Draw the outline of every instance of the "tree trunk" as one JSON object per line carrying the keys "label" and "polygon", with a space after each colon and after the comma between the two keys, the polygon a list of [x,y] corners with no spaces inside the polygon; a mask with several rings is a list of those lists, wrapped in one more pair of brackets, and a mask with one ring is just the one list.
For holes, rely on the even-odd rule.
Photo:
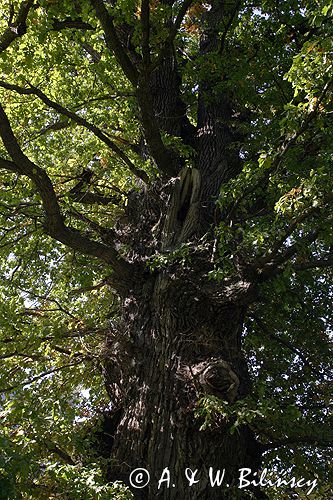
{"label": "tree trunk", "polygon": [[[229,430],[231,426],[220,417],[216,417],[211,428],[199,430],[204,420],[195,417],[198,400],[204,395],[217,396],[230,404],[249,393],[250,383],[246,365],[241,350],[242,319],[245,311],[247,298],[235,297],[218,304],[209,296],[199,269],[195,272],[177,264],[146,277],[124,302],[124,317],[118,332],[114,331],[110,339],[106,369],[107,386],[114,408],[109,417],[107,433],[112,436],[106,451],[107,456],[112,458],[112,466],[109,472],[109,480],[119,479],[130,485],[128,476],[137,468],[144,468],[150,472],[150,483],[143,489],[131,488],[137,499],[181,499],[247,498],[250,490],[238,490],[239,468],[247,467],[256,472],[260,464],[260,449],[250,429],[245,426],[231,436]],[[222,485],[213,487],[210,481],[210,467],[212,467],[213,481],[218,470],[226,472]],[[199,481],[190,487],[189,478],[196,469],[194,479]],[[254,489],[252,493],[258,498],[266,498]],[[170,482],[167,473],[165,467],[170,471]]]}
{"label": "tree trunk", "polygon": [[[122,320],[110,337],[105,366],[106,385],[114,407],[105,426],[109,436],[106,455],[113,458],[109,474],[110,480],[122,479],[128,485],[131,472],[139,467],[150,472],[150,483],[142,489],[131,488],[139,499],[185,499],[246,498],[250,493],[258,498],[266,498],[257,489],[238,490],[239,469],[246,467],[256,471],[261,461],[260,447],[250,429],[244,426],[231,435],[230,424],[219,417],[214,418],[212,427],[200,431],[203,420],[194,416],[201,396],[215,396],[230,404],[250,393],[251,384],[241,348],[242,323],[247,306],[255,297],[255,283],[239,271],[222,286],[209,280],[208,271],[213,269],[212,261],[216,200],[222,185],[240,172],[241,164],[237,142],[240,138],[232,126],[234,105],[230,95],[215,88],[221,77],[218,71],[199,83],[197,127],[189,122],[180,92],[181,83],[175,51],[170,47],[164,54],[162,61],[151,73],[148,69],[139,82],[137,93],[146,143],[159,169],[167,176],[140,193],[133,193],[127,207],[127,227],[118,229],[119,238],[132,252],[131,259],[138,264],[136,283],[124,299]],[[200,50],[203,58],[217,52],[221,20],[230,18],[236,13],[237,1],[226,4],[218,0],[205,16]],[[172,147],[166,151],[157,130],[180,137],[183,143],[192,147],[195,153],[191,168],[185,167],[182,157]],[[225,478],[220,486],[211,486],[216,474],[225,469]],[[156,255],[158,261],[154,270],[149,270],[149,260],[153,262]],[[197,472],[193,477],[197,482],[190,487],[191,470]],[[170,482],[165,467],[170,471]]]}

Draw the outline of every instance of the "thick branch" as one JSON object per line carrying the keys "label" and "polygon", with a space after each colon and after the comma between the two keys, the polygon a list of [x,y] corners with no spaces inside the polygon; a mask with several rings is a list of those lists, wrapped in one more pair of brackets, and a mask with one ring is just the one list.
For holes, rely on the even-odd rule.
{"label": "thick branch", "polygon": [[26,32],[26,21],[30,10],[33,5],[34,0],[28,0],[22,2],[19,8],[15,21],[11,23],[1,36],[0,41],[0,53],[7,49],[8,46],[17,38],[23,36]]}
{"label": "thick branch", "polygon": [[96,257],[111,264],[116,273],[123,276],[126,271],[130,272],[128,263],[120,259],[118,254],[114,248],[92,240],[83,235],[76,229],[66,226],[62,215],[52,183],[46,172],[31,161],[22,151],[12,130],[6,114],[2,106],[0,104],[0,133],[5,147],[13,162],[0,157],[0,167],[5,169],[30,178],[35,185],[41,197],[46,217],[46,221],[44,227],[46,233],[55,239],[72,248],[82,253]]}
{"label": "thick branch", "polygon": [[103,0],[89,0],[96,13],[96,15],[100,22],[104,32],[106,45],[114,54],[118,63],[131,83],[136,87],[138,79],[138,74],[137,70],[131,61],[119,39],[117,35],[115,27],[113,23],[113,16],[111,16],[105,7]]}
{"label": "thick branch", "polygon": [[70,121],[68,120],[58,120],[56,122],[46,126],[41,130],[40,131],[37,136],[38,137],[49,132],[62,130],[69,127],[70,125]]}
{"label": "thick branch", "polygon": [[40,89],[32,86],[28,89],[2,81],[0,81],[0,86],[8,90],[14,91],[22,95],[36,95],[45,104],[59,113],[71,119],[79,125],[84,127],[90,131],[111,149],[127,166],[133,173],[136,176],[142,179],[145,183],[149,182],[149,176],[142,170],[137,168],[123,151],[105,134],[97,127],[80,116],[48,98]]}
{"label": "thick branch", "polygon": [[169,31],[169,34],[155,61],[154,62],[153,66],[156,67],[162,62],[165,56],[173,42],[175,38],[187,11],[191,5],[195,0],[184,0],[181,5],[176,18]]}
{"label": "thick branch", "polygon": [[171,31],[172,41],[176,35],[178,30],[179,29],[187,11],[193,2],[193,0],[183,0],[183,1],[178,12],[176,19],[174,23]]}
{"label": "thick branch", "polygon": [[93,176],[93,172],[89,170],[84,170],[79,179],[79,182],[71,189],[69,193],[71,198],[75,201],[85,204],[92,204],[107,205],[111,203],[117,205],[121,204],[121,198],[119,195],[107,196],[97,192],[90,192],[90,188],[91,186],[90,181]]}
{"label": "thick branch", "polygon": [[333,256],[329,256],[325,259],[320,259],[312,261],[306,261],[299,264],[294,265],[293,267],[296,271],[300,271],[310,269],[314,269],[325,268],[333,266]]}
{"label": "thick branch", "polygon": [[60,31],[64,29],[71,29],[90,30],[95,30],[95,29],[92,25],[88,23],[83,21],[81,18],[73,19],[69,18],[64,19],[66,20],[61,21],[54,19],[52,23],[53,29],[56,31]]}
{"label": "thick branch", "polygon": [[147,69],[150,64],[150,47],[149,43],[150,31],[150,9],[149,0],[142,0],[141,5],[141,15],[142,37],[142,48],[143,62]]}
{"label": "thick branch", "polygon": [[48,451],[55,454],[61,458],[64,462],[74,466],[76,463],[71,457],[68,453],[58,447],[55,443],[51,442],[48,443],[44,442],[45,445]]}
{"label": "thick branch", "polygon": [[[169,176],[177,175],[178,171],[175,165],[176,161],[172,153],[164,145],[161,137],[157,120],[155,114],[154,108],[151,101],[151,90],[149,86],[150,71],[149,26],[149,2],[145,0],[142,3],[142,40],[143,62],[144,60],[143,70],[140,76],[138,71],[127,54],[117,35],[112,16],[107,11],[102,0],[91,0],[91,3],[101,24],[104,31],[106,43],[109,49],[112,50],[117,60],[124,72],[131,82],[137,89],[137,98],[141,110],[142,120],[145,136],[150,152],[156,163],[158,168]],[[177,19],[171,39],[175,36],[183,15],[185,14],[187,7],[183,6]],[[188,0],[183,3],[188,5]],[[165,56],[162,56],[161,62]]]}
{"label": "thick branch", "polygon": [[86,42],[84,42],[83,41],[82,46],[87,53],[91,56],[92,62],[96,63],[100,62],[101,58],[101,54],[96,50],[91,45]]}
{"label": "thick branch", "polygon": [[240,0],[236,2],[234,7],[231,13],[229,18],[226,23],[224,30],[221,37],[219,53],[222,54],[224,50],[225,46],[225,43],[228,32],[230,29],[237,13],[238,13],[241,6],[241,0]]}
{"label": "thick branch", "polygon": [[155,115],[151,99],[151,95],[148,82],[148,79],[145,75],[140,81],[137,94],[138,101],[141,109],[142,123],[144,128],[145,136],[150,152],[156,162],[158,168],[163,172],[169,176],[174,176],[178,174],[175,164],[175,160],[172,156],[170,151],[164,145],[161,137],[158,124]]}
{"label": "thick branch", "polygon": [[70,196],[72,200],[82,204],[93,205],[95,204],[100,205],[107,205],[112,204],[119,205],[120,201],[120,196],[105,196],[101,194],[96,193],[87,191],[80,191],[73,188],[70,192]]}

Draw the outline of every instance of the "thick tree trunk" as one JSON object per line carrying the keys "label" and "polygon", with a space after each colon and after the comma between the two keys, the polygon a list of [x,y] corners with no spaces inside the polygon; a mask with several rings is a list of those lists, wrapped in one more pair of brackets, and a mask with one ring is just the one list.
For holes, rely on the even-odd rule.
{"label": "thick tree trunk", "polygon": [[[194,416],[198,401],[204,395],[213,395],[231,403],[249,393],[250,385],[245,362],[242,355],[240,342],[245,305],[243,300],[226,302],[223,306],[214,304],[202,291],[205,287],[191,279],[183,277],[192,273],[178,269],[178,275],[170,271],[146,278],[142,288],[138,287],[125,302],[122,332],[115,333],[109,344],[109,356],[107,367],[107,386],[115,409],[111,412],[107,433],[113,435],[106,451],[113,463],[109,475],[110,480],[120,479],[129,484],[129,475],[137,468],[143,468],[150,472],[150,483],[143,489],[131,488],[137,499],[182,499],[247,498],[247,494],[237,489],[240,469],[247,466],[255,472],[260,464],[260,449],[251,431],[245,426],[231,436],[229,430],[231,425],[218,416],[210,429],[199,431],[202,421]],[[225,470],[225,477],[222,485],[213,487],[210,480],[210,466],[213,480],[217,472]],[[189,480],[195,470],[197,483],[190,486]],[[170,471],[170,482],[167,473],[165,467]],[[251,491],[259,498],[260,492]]]}
{"label": "thick tree trunk", "polygon": [[[241,347],[242,322],[247,306],[254,299],[255,285],[238,269],[234,277],[222,285],[209,281],[207,272],[211,269],[213,232],[216,215],[216,200],[221,186],[241,171],[239,152],[235,144],[240,138],[232,127],[233,105],[231,96],[215,89],[221,75],[217,72],[199,83],[198,119],[196,127],[189,123],[180,91],[181,84],[175,51],[170,46],[159,65],[150,72],[148,64],[139,82],[137,97],[141,111],[144,136],[150,152],[161,172],[167,176],[140,194],[134,192],[127,207],[127,228],[119,230],[119,239],[132,249],[131,260],[138,263],[136,283],[124,299],[122,321],[110,337],[105,368],[106,384],[114,408],[105,427],[108,438],[105,454],[113,459],[109,474],[110,480],[122,479],[128,485],[131,472],[140,467],[150,472],[150,481],[143,489],[132,489],[138,499],[197,499],[246,498],[251,494],[264,499],[257,489],[238,490],[239,469],[246,467],[256,471],[260,464],[260,448],[249,428],[245,426],[231,436],[230,425],[221,416],[213,419],[212,427],[199,431],[203,421],[194,417],[198,402],[203,395],[216,396],[230,404],[249,394],[251,385]],[[200,48],[203,58],[217,52],[222,19],[226,22],[236,13],[237,1],[226,4],[218,0],[206,14]],[[159,134],[160,130],[177,137],[195,150],[192,168],[185,167],[181,156],[173,149],[166,150]],[[154,271],[148,272],[147,259],[160,254],[165,260]],[[225,469],[225,478],[220,486],[213,486],[215,475]],[[194,484],[190,485],[191,471],[197,471]],[[182,247],[190,254],[182,259]]]}

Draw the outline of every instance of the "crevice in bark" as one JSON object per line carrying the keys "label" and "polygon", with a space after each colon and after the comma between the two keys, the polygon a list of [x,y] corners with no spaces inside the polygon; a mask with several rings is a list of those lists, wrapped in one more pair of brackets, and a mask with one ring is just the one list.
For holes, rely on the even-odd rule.
{"label": "crevice in bark", "polygon": [[[128,485],[130,472],[137,467],[147,468],[151,475],[150,485],[134,494],[141,499],[161,498],[168,500],[179,498],[198,500],[228,498],[228,491],[210,487],[208,472],[210,466],[227,471],[229,485],[236,485],[240,467],[259,468],[262,451],[248,426],[241,427],[238,434],[230,435],[228,423],[221,421],[214,428],[199,431],[201,423],[193,416],[199,400],[202,395],[216,395],[230,404],[250,394],[251,384],[241,344],[243,320],[249,303],[254,300],[256,292],[255,276],[248,276],[240,268],[232,278],[221,283],[211,283],[207,274],[214,267],[210,257],[216,200],[222,184],[238,174],[242,168],[237,141],[241,138],[231,125],[234,108],[232,96],[225,91],[215,93],[216,77],[199,82],[198,126],[193,128],[186,115],[186,106],[181,97],[181,80],[173,45],[166,46],[163,55],[155,66],[150,66],[146,33],[144,62],[138,64],[137,91],[145,142],[161,174],[161,178],[137,191],[130,192],[124,218],[117,224],[116,233],[127,260],[137,264],[136,280],[122,297],[122,315],[117,332],[110,333],[104,358],[105,383],[114,408],[122,408],[109,448],[112,466],[109,472],[109,480],[121,479]],[[218,0],[207,14],[202,24],[201,57],[219,52],[220,20],[235,14],[235,6]],[[177,150],[164,144],[163,134],[178,137],[197,152],[190,169]],[[175,477],[176,488],[158,490],[158,480],[166,466]],[[202,481],[190,489],[184,472],[187,467],[200,470]],[[148,265],[152,258],[158,260],[153,272]],[[184,246],[188,252],[182,259],[181,251]],[[114,43],[110,32],[110,46]],[[259,499],[261,493],[253,491]]]}
{"label": "crevice in bark", "polygon": [[200,190],[200,174],[197,169],[184,167],[180,173],[179,178],[175,179],[174,189],[170,201],[170,208],[166,216],[163,232],[163,238],[164,240],[162,250],[170,250],[175,248],[180,245],[189,241],[196,236],[196,225],[198,218],[198,201]]}
{"label": "crevice in bark", "polygon": [[[241,350],[241,336],[244,307],[237,304],[237,300],[222,307],[209,301],[200,284],[196,287],[185,277],[188,273],[177,265],[178,273],[166,270],[144,280],[144,287],[138,285],[124,302],[122,326],[117,336],[110,339],[106,382],[111,399],[123,409],[110,450],[114,465],[110,471],[110,480],[121,479],[127,484],[130,472],[137,467],[147,468],[152,474],[151,488],[143,490],[141,498],[150,499],[154,498],[175,499],[181,494],[184,499],[223,498],[220,491],[213,490],[208,482],[208,468],[214,464],[221,469],[227,468],[231,483],[240,467],[259,467],[260,455],[253,434],[244,426],[239,434],[231,436],[226,425],[222,421],[217,428],[199,432],[200,422],[193,417],[198,398],[205,394],[217,395],[230,403],[248,394],[251,385]],[[166,466],[177,476],[177,491],[170,490],[157,491],[158,478]],[[184,471],[187,467],[198,468],[205,477],[196,488],[189,490]]]}

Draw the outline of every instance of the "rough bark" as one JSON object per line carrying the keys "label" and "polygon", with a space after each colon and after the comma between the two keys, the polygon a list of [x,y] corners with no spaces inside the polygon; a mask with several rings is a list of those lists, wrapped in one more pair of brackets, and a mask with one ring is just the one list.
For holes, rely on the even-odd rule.
{"label": "rough bark", "polygon": [[[181,93],[181,80],[172,35],[178,22],[171,27],[170,36],[155,65],[151,63],[149,53],[149,32],[143,32],[143,60],[130,56],[103,1],[90,0],[104,31],[106,44],[136,91],[145,145],[162,176],[151,186],[148,175],[137,169],[118,147],[98,129],[48,98],[37,89],[13,89],[23,94],[34,93],[46,104],[89,130],[110,147],[147,186],[130,194],[124,219],[112,233],[112,245],[105,235],[100,235],[102,242],[91,240],[65,224],[52,184],[46,173],[27,158],[18,145],[4,111],[0,107],[0,130],[4,144],[13,161],[2,159],[0,167],[29,177],[38,188],[46,216],[45,231],[54,238],[73,248],[111,264],[122,300],[121,318],[108,337],[104,363],[105,384],[112,403],[111,413],[105,416],[104,431],[99,433],[101,453],[112,460],[108,473],[109,480],[122,480],[128,484],[130,472],[139,467],[147,469],[152,476],[147,488],[135,491],[136,499],[186,499],[245,498],[251,493],[237,492],[239,469],[245,466],[255,470],[260,466],[261,450],[250,428],[244,426],[231,436],[230,424],[217,417],[212,428],[200,431],[201,421],[194,416],[199,400],[203,395],[216,396],[230,404],[250,393],[251,385],[241,345],[242,326],[247,307],[256,298],[256,276],[246,269],[239,269],[226,283],[213,283],[208,276],[213,267],[212,261],[214,224],[219,223],[216,202],[221,185],[240,173],[241,164],[237,142],[240,138],[232,125],[234,103],[227,91],[215,91],[216,75],[199,82],[197,127],[189,122]],[[221,21],[227,26],[240,3],[216,0],[203,18],[200,56],[205,57],[219,50]],[[178,137],[195,151],[191,168],[186,167],[178,150],[164,146],[163,133]],[[226,469],[226,478],[221,487],[212,487],[209,481],[209,467],[216,471]],[[158,482],[166,466],[171,472],[171,486],[158,488]],[[198,470],[198,483],[190,487],[185,470]],[[149,262],[155,255],[163,258],[154,270],[149,267]],[[118,250],[121,244],[130,249],[126,256],[119,257]],[[260,491],[252,490],[256,498],[265,498]],[[144,29],[149,30],[149,17],[143,20]]]}
{"label": "rough bark", "polygon": [[[235,145],[239,138],[232,126],[233,104],[231,96],[221,92],[214,94],[215,78],[200,82],[197,128],[189,123],[180,91],[181,81],[173,46],[165,47],[157,68],[150,67],[146,32],[144,66],[138,81],[137,92],[146,142],[151,154],[164,177],[140,194],[134,192],[127,207],[127,228],[118,227],[118,238],[132,248],[131,257],[138,267],[136,284],[123,297],[123,318],[109,337],[105,360],[106,385],[114,407],[105,424],[111,437],[104,453],[113,460],[109,473],[109,480],[121,479],[129,485],[129,475],[135,468],[146,468],[152,476],[147,488],[135,490],[135,498],[192,499],[245,498],[251,493],[237,490],[240,467],[248,467],[255,471],[260,465],[261,451],[251,430],[245,426],[232,436],[229,431],[230,424],[218,417],[212,428],[200,431],[201,422],[193,414],[202,395],[217,396],[230,404],[250,393],[251,385],[241,345],[243,318],[249,303],[255,300],[256,290],[255,276],[251,281],[247,271],[240,272],[226,284],[213,284],[208,278],[208,271],[212,269],[211,260],[214,222],[217,216],[215,202],[222,184],[238,174],[241,168],[239,152]],[[235,13],[236,1],[226,7],[223,2],[215,2],[215,6],[207,14],[202,32],[201,51],[202,57],[218,49],[219,24],[224,17],[228,22]],[[161,140],[160,130],[179,137],[196,151],[192,168],[185,168],[177,152],[167,149]],[[216,471],[226,469],[226,479],[221,487],[211,487],[209,480],[209,467]],[[167,262],[150,271],[147,260],[161,251]],[[158,482],[166,466],[171,472],[171,486],[158,488]],[[190,488],[185,472],[186,468],[198,469],[198,483]],[[183,259],[172,256],[185,244],[189,254]],[[251,490],[256,498],[266,498],[260,491]],[[201,245],[204,234],[209,244]]]}
{"label": "rough bark", "polygon": [[[123,300],[123,317],[109,337],[105,360],[105,372],[106,384],[114,409],[109,418],[107,434],[113,436],[107,447],[106,456],[112,457],[113,464],[109,471],[109,480],[121,479],[129,485],[129,475],[135,468],[146,468],[151,474],[150,486],[141,490],[133,490],[136,498],[148,499],[161,498],[207,499],[236,497],[246,498],[248,493],[232,490],[233,485],[237,487],[240,467],[248,467],[255,471],[260,465],[261,451],[250,429],[244,426],[238,433],[230,434],[230,424],[217,417],[212,428],[200,432],[201,421],[194,416],[200,397],[207,395],[216,396],[232,404],[235,400],[245,397],[252,388],[241,346],[243,318],[248,306],[256,297],[255,278],[252,282],[239,274],[225,283],[211,283],[206,273],[213,268],[210,262],[211,246],[200,251],[193,247],[183,263],[181,258],[173,258],[154,270],[147,270],[146,260],[159,249],[171,257],[170,234],[177,234],[172,250],[182,241],[182,229],[170,199],[180,198],[174,183],[183,181],[179,178],[176,182],[157,185],[151,191],[133,196],[127,208],[128,218],[132,223],[127,232],[119,231],[119,237],[137,251],[133,258],[138,264],[137,282]],[[226,478],[222,486],[213,488],[209,481],[209,467],[216,471],[226,469]],[[164,482],[158,491],[158,482],[166,466],[171,472],[171,485],[168,489]],[[187,468],[198,471],[196,478],[201,480],[190,488],[185,472]],[[265,498],[260,491],[251,491],[258,498]],[[166,224],[171,216],[175,225]]]}
{"label": "rough bark", "polygon": [[[184,278],[184,274],[176,275],[172,272],[164,272],[147,280],[125,300],[124,308],[125,314],[123,326],[109,345],[110,358],[106,364],[109,393],[120,417],[112,432],[114,438],[110,452],[115,464],[110,473],[110,479],[121,479],[128,483],[129,474],[137,467],[147,468],[151,475],[151,488],[137,493],[137,498],[215,498],[221,498],[221,488],[212,488],[209,483],[208,467],[221,470],[225,468],[229,484],[236,482],[241,467],[258,468],[260,461],[260,450],[250,430],[245,427],[237,434],[230,435],[227,424],[219,419],[211,429],[199,431],[202,421],[194,419],[194,411],[201,395],[210,394],[231,402],[248,394],[250,383],[240,345],[243,315],[246,306],[240,301],[231,301],[222,307],[213,303],[202,293],[200,284]],[[158,481],[165,467],[169,468],[176,487],[157,489]],[[185,474],[186,467],[200,470],[200,482],[190,489]]]}

